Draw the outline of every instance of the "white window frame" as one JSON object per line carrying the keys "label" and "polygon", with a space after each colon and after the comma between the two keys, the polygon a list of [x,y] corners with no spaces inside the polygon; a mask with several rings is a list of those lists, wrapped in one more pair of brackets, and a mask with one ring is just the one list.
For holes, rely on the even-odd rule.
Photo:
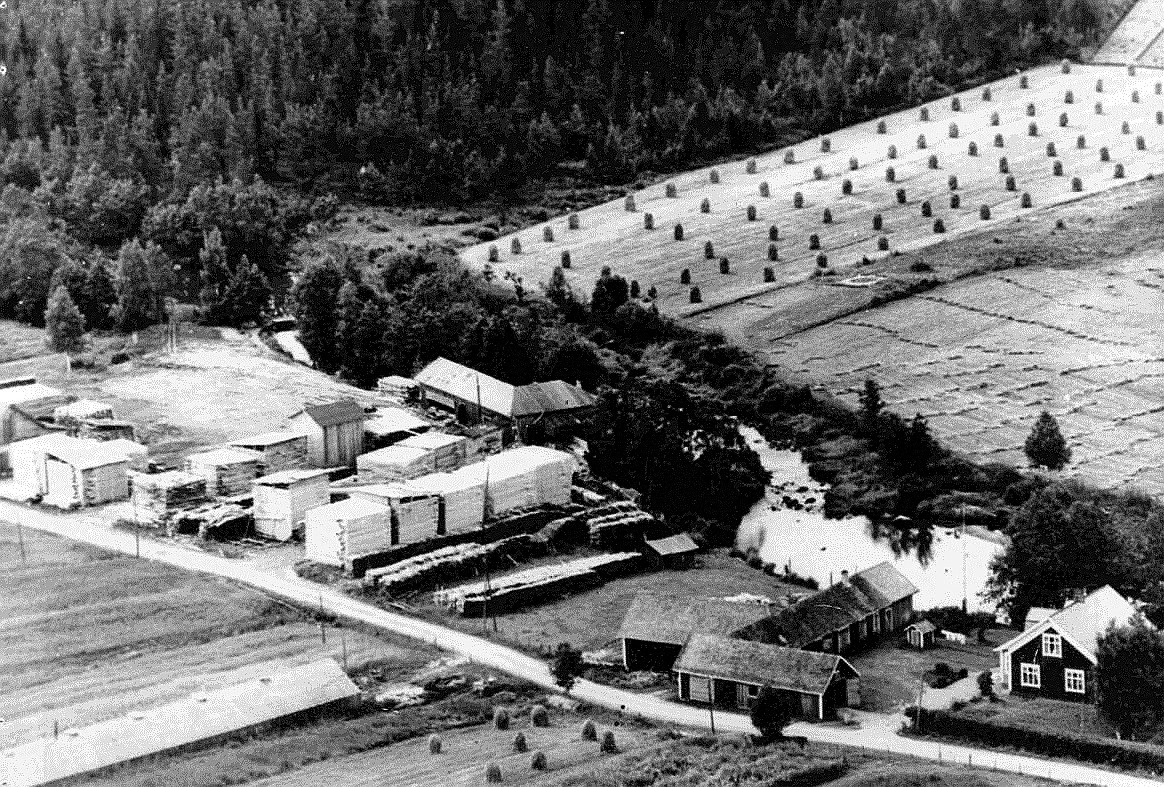
{"label": "white window frame", "polygon": [[1024,688],[1041,688],[1041,669],[1039,664],[1029,663],[1024,662],[1020,664],[1020,686]]}
{"label": "white window frame", "polygon": [[1084,670],[1072,669],[1064,669],[1064,686],[1065,692],[1075,694],[1086,694],[1086,673]]}
{"label": "white window frame", "polygon": [[759,697],[760,687],[755,685],[747,685],[747,696],[750,698],[754,698]]}
{"label": "white window frame", "polygon": [[1051,632],[1046,632],[1042,634],[1042,641],[1041,643],[1043,656],[1061,658],[1063,653],[1062,644],[1062,636],[1057,633]]}

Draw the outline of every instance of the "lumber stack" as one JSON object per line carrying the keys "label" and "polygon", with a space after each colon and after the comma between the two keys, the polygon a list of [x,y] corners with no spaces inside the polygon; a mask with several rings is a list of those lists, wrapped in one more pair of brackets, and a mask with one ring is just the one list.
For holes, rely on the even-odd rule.
{"label": "lumber stack", "polygon": [[140,473],[131,471],[129,475],[131,490],[131,501],[137,521],[144,524],[157,524],[165,521],[170,515],[203,503],[207,497],[206,481],[202,477],[179,471],[170,471],[153,474]]}
{"label": "lumber stack", "polygon": [[399,594],[479,575],[487,564],[492,568],[511,559],[519,561],[544,552],[544,546],[537,544],[530,535],[518,535],[487,544],[469,543],[445,547],[383,567],[367,570],[364,583],[376,586],[386,593]]}

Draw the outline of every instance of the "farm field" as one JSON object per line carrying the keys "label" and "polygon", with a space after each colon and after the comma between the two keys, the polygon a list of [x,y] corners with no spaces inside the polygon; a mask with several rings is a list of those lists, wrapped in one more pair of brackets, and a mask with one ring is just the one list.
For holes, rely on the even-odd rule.
{"label": "farm field", "polygon": [[[1123,67],[1074,64],[1066,75],[1057,67],[1041,68],[988,85],[989,101],[981,88],[839,131],[827,137],[757,157],[753,174],[741,160],[717,167],[719,182],[713,184],[710,167],[672,177],[676,197],[666,197],[667,183],[634,192],[635,212],[626,211],[622,199],[580,212],[579,229],[570,230],[565,216],[460,252],[469,267],[484,268],[495,245],[499,259],[490,265],[498,274],[513,273],[529,287],[548,280],[563,251],[572,255],[567,280],[587,294],[603,266],[658,292],[658,308],[673,315],[688,316],[804,282],[812,277],[819,251],[810,248],[811,235],[819,235],[820,250],[841,282],[858,273],[874,277],[853,284],[875,282],[885,259],[986,227],[996,227],[1051,205],[1074,201],[1164,171],[1164,146],[1156,112],[1164,111],[1160,74],[1145,68],[1132,77]],[[691,284],[701,288],[702,303],[690,304],[688,286],[679,283],[682,269],[691,271]],[[714,256],[729,258],[731,273],[723,275],[716,259],[705,259],[704,241],[712,242]],[[771,228],[776,227],[778,262],[768,261]],[[1009,191],[1000,167],[1003,156],[1016,184]],[[763,267],[772,266],[775,281],[763,282]],[[684,240],[673,239],[675,223],[683,224]],[[655,229],[644,229],[644,214],[652,213]],[[794,194],[803,194],[803,208],[794,207]],[[883,218],[882,230],[873,230],[876,213]],[[748,205],[756,209],[756,221],[746,219]],[[983,205],[990,209],[989,221],[979,218]],[[958,195],[961,207],[951,208],[950,195]],[[1061,177],[1051,174],[1057,162],[1064,168]],[[934,232],[937,219],[943,221],[945,233]],[[518,255],[510,249],[515,238],[521,243]],[[887,182],[887,167],[894,169],[894,183]],[[700,212],[703,198],[709,201],[709,212]],[[905,204],[898,203],[897,190],[904,190]],[[878,249],[880,237],[886,238],[888,249]],[[1023,194],[1029,194],[1030,208],[1023,208]],[[1060,127],[1060,113],[1067,115],[1067,126]],[[933,216],[922,216],[927,201]]]}
{"label": "farm field", "polygon": [[[39,381],[76,395],[110,403],[118,417],[135,422],[139,439],[150,447],[151,458],[170,463],[196,448],[287,427],[287,418],[307,403],[335,397],[354,397],[361,401],[372,400],[372,394],[283,358],[253,338],[232,330],[184,327],[177,352],[171,354],[157,348],[127,362],[98,369],[65,369],[62,357],[53,353],[0,364],[0,378],[35,376]],[[155,338],[148,332],[142,332],[143,345]]]}
{"label": "farm field", "polygon": [[1164,44],[1160,43],[1164,35],[1164,3],[1159,0],[1139,0],[1132,7],[1093,58],[1095,63],[1134,63],[1157,67],[1164,66]]}
{"label": "farm field", "polygon": [[50,353],[45,344],[45,331],[11,320],[0,320],[0,363],[7,361],[33,357]]}
{"label": "farm field", "polygon": [[[408,641],[332,629],[323,645],[319,627],[298,611],[261,594],[221,580],[149,562],[115,556],[28,529],[18,536],[13,525],[0,524],[0,673],[5,690],[0,701],[0,718],[5,719],[1,746],[51,734],[55,721],[61,730],[112,718],[134,709],[153,707],[194,692],[229,684],[330,655],[343,662],[345,650],[349,668],[380,661],[388,672],[410,673],[435,656],[434,650]],[[23,541],[25,560],[21,561],[20,537]]]}

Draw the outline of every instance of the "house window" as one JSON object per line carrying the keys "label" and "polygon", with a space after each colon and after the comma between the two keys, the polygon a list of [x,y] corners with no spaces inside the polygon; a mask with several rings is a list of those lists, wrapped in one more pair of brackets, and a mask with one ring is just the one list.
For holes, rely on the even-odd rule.
{"label": "house window", "polygon": [[1064,670],[1065,691],[1068,693],[1085,694],[1085,673],[1083,670],[1069,669]]}
{"label": "house window", "polygon": [[1050,657],[1062,657],[1062,639],[1060,635],[1055,633],[1044,633],[1042,636],[1042,655]]}
{"label": "house window", "polygon": [[893,631],[894,627],[894,617],[893,608],[886,609],[886,625],[885,627],[887,631]]}
{"label": "house window", "polygon": [[1041,688],[1041,672],[1039,664],[1021,663],[1020,668],[1020,683],[1021,687],[1036,688]]}
{"label": "house window", "polygon": [[754,698],[758,697],[760,688],[759,686],[749,685],[747,688],[747,693],[749,698]]}
{"label": "house window", "polygon": [[710,679],[703,677],[691,676],[689,679],[689,696],[690,700],[700,702],[710,702],[711,697],[710,688]]}

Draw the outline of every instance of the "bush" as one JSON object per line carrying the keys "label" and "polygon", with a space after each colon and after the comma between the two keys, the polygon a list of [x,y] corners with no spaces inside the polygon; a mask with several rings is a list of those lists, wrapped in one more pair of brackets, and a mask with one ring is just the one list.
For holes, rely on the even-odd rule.
{"label": "bush", "polygon": [[498,707],[494,709],[493,718],[493,724],[496,729],[503,731],[508,729],[510,722],[510,718],[508,710],[502,707]]}
{"label": "bush", "polygon": [[720,183],[720,175],[717,169],[712,168],[709,173],[709,183],[716,184]]}
{"label": "bush", "polygon": [[690,289],[689,296],[689,302],[692,304],[697,304],[702,302],[701,291],[698,286],[695,286]]}
{"label": "bush", "polygon": [[933,669],[934,674],[940,677],[946,677],[950,675],[952,671],[948,663],[942,662],[936,662]]}
{"label": "bush", "polygon": [[511,254],[518,255],[522,253],[522,246],[519,238],[515,236],[511,241]]}
{"label": "bush", "polygon": [[535,727],[549,727],[549,717],[547,708],[543,705],[539,704],[532,707],[530,713],[531,724]]}
{"label": "bush", "polygon": [[886,168],[885,176],[886,182],[892,183],[896,181],[896,175],[895,168],[891,166]]}
{"label": "bush", "polygon": [[554,238],[553,230],[551,226],[548,225],[543,227],[543,238],[544,242],[553,242]]}
{"label": "bush", "polygon": [[875,213],[872,220],[872,227],[874,231],[880,231],[883,226],[883,217],[881,213]]}
{"label": "bush", "polygon": [[681,271],[680,278],[680,284],[685,285],[690,284],[691,278],[690,269],[685,268]]}
{"label": "bush", "polygon": [[645,230],[654,230],[654,221],[653,214],[649,212],[644,213],[643,220],[643,225]]}
{"label": "bush", "polygon": [[430,753],[434,755],[442,753],[442,740],[440,736],[435,734],[431,734],[428,739],[428,746]]}
{"label": "bush", "polygon": [[809,241],[809,250],[818,250],[821,248],[820,239],[819,235],[815,233],[810,234]]}
{"label": "bush", "polygon": [[488,249],[488,262],[498,262],[500,258],[498,247],[495,245],[490,245]]}
{"label": "bush", "polygon": [[1064,219],[1061,218],[1056,220],[1055,230],[1066,230],[1066,224]]}
{"label": "bush", "polygon": [[784,163],[789,165],[795,163],[795,150],[790,149],[785,152],[784,157]]}
{"label": "bush", "polygon": [[887,125],[885,120],[879,120],[876,127],[876,132],[879,134],[887,134]]}
{"label": "bush", "polygon": [[674,227],[673,234],[675,241],[682,241],[684,238],[684,231],[682,225],[678,222]]}
{"label": "bush", "polygon": [[730,271],[730,265],[729,261],[727,257],[722,257],[719,262],[719,270],[721,274],[728,274]]}
{"label": "bush", "polygon": [[775,241],[779,240],[779,230],[777,225],[771,225],[769,231],[769,241]]}
{"label": "bush", "polygon": [[951,111],[961,111],[962,108],[960,99],[958,96],[954,96],[951,100]]}
{"label": "bush", "polygon": [[[746,170],[747,174],[755,174],[757,171],[757,162],[755,158],[749,158],[746,163]],[[793,153],[790,150],[789,153]]]}
{"label": "bush", "polygon": [[708,198],[702,198],[700,205],[700,211],[703,213],[710,213],[711,206]]}
{"label": "bush", "polygon": [[928,218],[932,216],[932,204],[927,200],[923,201],[920,207],[922,217]]}
{"label": "bush", "polygon": [[988,102],[992,100],[992,92],[989,87],[985,87],[982,92],[982,100]]}
{"label": "bush", "polygon": [[827,153],[831,152],[831,139],[827,137],[822,137],[820,145],[820,149],[822,153]]}
{"label": "bush", "polygon": [[547,759],[545,753],[540,750],[534,752],[531,758],[530,765],[532,770],[544,771],[547,767]]}
{"label": "bush", "polygon": [[671,198],[677,198],[677,188],[674,183],[668,182],[665,186],[665,193],[666,197]]}
{"label": "bush", "polygon": [[759,186],[759,195],[764,198],[770,198],[770,187],[768,181],[762,181]]}
{"label": "bush", "polygon": [[888,251],[890,246],[889,239],[885,236],[880,236],[878,239],[878,249],[881,251]]}
{"label": "bush", "polygon": [[816,260],[816,264],[818,268],[823,270],[828,267],[828,256],[822,253],[817,255]]}
{"label": "bush", "polygon": [[906,190],[903,188],[899,188],[896,192],[896,199],[899,204],[906,204],[907,200]]}
{"label": "bush", "polygon": [[831,209],[825,208],[822,214],[822,223],[827,224],[831,224],[833,220]]}
{"label": "bush", "polygon": [[975,141],[971,141],[968,145],[968,156],[978,156],[978,147]]}
{"label": "bush", "polygon": [[515,737],[513,743],[513,751],[520,753],[524,753],[529,750],[526,738],[523,732],[518,732]]}
{"label": "bush", "polygon": [[757,210],[755,206],[750,204],[746,209],[746,217],[748,221],[755,221],[757,216]]}
{"label": "bush", "polygon": [[989,220],[991,217],[991,208],[987,205],[983,204],[980,208],[980,218],[983,220]]}
{"label": "bush", "polygon": [[705,259],[714,259],[715,257],[714,249],[712,241],[710,239],[705,241],[704,248],[704,255]]}
{"label": "bush", "polygon": [[771,283],[775,281],[775,277],[774,270],[771,266],[766,266],[763,270],[763,281],[766,283]]}
{"label": "bush", "polygon": [[919,273],[932,272],[933,270],[932,266],[923,261],[918,261],[911,263],[909,270],[914,273]]}
{"label": "bush", "polygon": [[919,111],[919,120],[922,122],[928,122],[930,119],[930,113],[928,107],[921,107]]}
{"label": "bush", "polygon": [[950,208],[955,210],[960,209],[961,205],[961,199],[959,194],[954,193],[950,195]]}
{"label": "bush", "polygon": [[560,264],[563,269],[569,269],[572,263],[571,256],[571,252],[568,250],[562,250],[560,257]]}
{"label": "bush", "polygon": [[600,747],[600,751],[603,753],[610,754],[617,753],[618,749],[613,732],[609,730],[605,730],[602,736]]}
{"label": "bush", "polygon": [[853,184],[851,179],[847,178],[843,180],[842,185],[841,191],[842,195],[851,195],[853,190]]}
{"label": "bush", "polygon": [[634,196],[628,194],[624,200],[624,210],[631,212],[636,211],[636,205]]}
{"label": "bush", "polygon": [[818,165],[814,167],[813,174],[815,180],[824,180],[824,172],[821,166]]}
{"label": "bush", "polygon": [[804,204],[804,197],[802,192],[797,191],[794,195],[793,202],[794,208],[798,209],[803,208]]}
{"label": "bush", "polygon": [[597,731],[594,721],[587,719],[581,727],[581,736],[583,740],[593,741],[597,741]]}
{"label": "bush", "polygon": [[978,676],[977,681],[978,689],[982,696],[988,698],[993,697],[994,693],[993,678],[993,673],[989,670],[984,670]]}
{"label": "bush", "polygon": [[497,763],[491,763],[487,765],[486,770],[485,779],[487,783],[500,783],[503,781],[502,774],[500,767]]}
{"label": "bush", "polygon": [[1031,196],[1028,192],[1024,192],[1020,199],[1020,204],[1021,208],[1028,209],[1032,207],[1032,200]]}

